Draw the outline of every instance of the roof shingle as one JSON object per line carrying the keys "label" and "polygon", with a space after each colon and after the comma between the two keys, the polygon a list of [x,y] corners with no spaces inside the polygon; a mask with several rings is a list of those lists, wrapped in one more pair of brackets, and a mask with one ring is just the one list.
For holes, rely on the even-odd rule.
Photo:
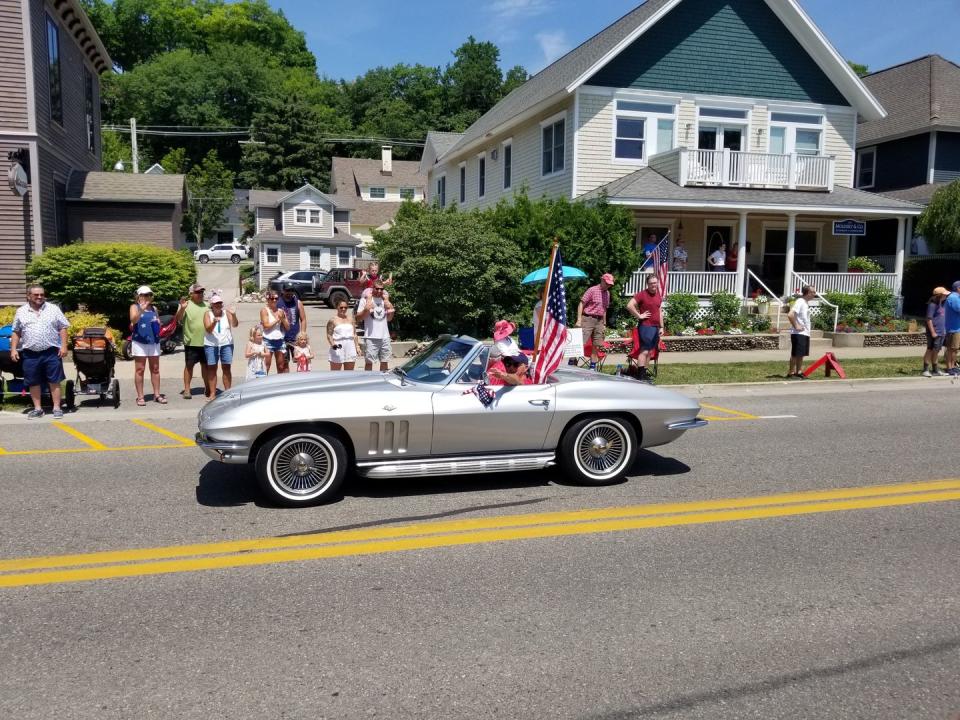
{"label": "roof shingle", "polygon": [[92,171],[73,171],[69,177],[67,185],[66,196],[68,200],[78,201],[125,202],[180,204],[184,198],[185,186],[185,176],[177,174],[144,174]]}

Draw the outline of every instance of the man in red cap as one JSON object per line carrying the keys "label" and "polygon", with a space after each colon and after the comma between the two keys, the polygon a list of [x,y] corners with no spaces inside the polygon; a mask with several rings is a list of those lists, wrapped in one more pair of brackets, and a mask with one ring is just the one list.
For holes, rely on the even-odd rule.
{"label": "man in red cap", "polygon": [[606,314],[610,303],[610,290],[616,282],[613,275],[609,273],[602,274],[600,283],[587,289],[583,295],[578,307],[576,326],[583,328],[583,340],[585,344],[591,342],[591,353],[590,368],[595,370],[598,359],[598,352],[604,342]]}

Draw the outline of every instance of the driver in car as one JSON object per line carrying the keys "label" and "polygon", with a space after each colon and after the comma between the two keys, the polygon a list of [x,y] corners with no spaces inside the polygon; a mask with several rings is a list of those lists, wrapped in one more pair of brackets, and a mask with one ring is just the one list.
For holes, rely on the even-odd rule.
{"label": "driver in car", "polygon": [[533,383],[528,374],[528,360],[526,355],[521,353],[516,355],[505,355],[498,361],[494,361],[488,369],[489,384],[493,386],[506,385],[527,385]]}

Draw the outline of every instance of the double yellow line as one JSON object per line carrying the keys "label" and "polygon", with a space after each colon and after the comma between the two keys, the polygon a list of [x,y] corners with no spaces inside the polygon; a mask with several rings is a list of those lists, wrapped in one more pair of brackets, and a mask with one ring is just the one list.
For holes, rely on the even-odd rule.
{"label": "double yellow line", "polygon": [[414,524],[403,526],[326,532],[292,536],[69,555],[0,560],[0,587],[14,587],[252,566],[485,543],[768,518],[960,500],[960,479],[933,481],[694,502],[618,507]]}

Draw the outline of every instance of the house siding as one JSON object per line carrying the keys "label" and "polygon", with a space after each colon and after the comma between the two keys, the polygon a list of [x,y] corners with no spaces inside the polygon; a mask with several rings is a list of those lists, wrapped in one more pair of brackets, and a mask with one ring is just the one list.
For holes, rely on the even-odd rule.
{"label": "house siding", "polygon": [[351,234],[351,223],[349,211],[340,211],[338,210],[334,212],[334,226],[336,231],[347,234]]}
{"label": "house siding", "polygon": [[278,208],[272,208],[260,207],[256,209],[256,232],[258,233],[275,229],[279,229],[278,225],[280,216]]}
{"label": "house siding", "polygon": [[[303,237],[332,238],[334,233],[333,205],[318,203],[308,199],[295,203],[283,203],[283,213],[284,233]],[[295,211],[299,208],[308,210],[313,209],[321,209],[321,224],[315,225],[301,225],[295,223]]]}
{"label": "house siding", "polygon": [[69,240],[88,242],[119,242],[175,249],[180,246],[178,210],[175,206],[163,204],[131,203],[90,203],[74,202],[69,204]]}
{"label": "house siding", "polygon": [[911,187],[926,183],[930,135],[925,133],[876,145],[876,161],[875,184],[869,191],[878,192]]}
{"label": "house siding", "polygon": [[[436,190],[436,178],[445,174],[447,178],[446,204],[459,203],[459,164],[466,160],[466,199],[461,208],[468,209],[491,207],[504,198],[511,198],[515,192],[525,187],[530,198],[570,196],[572,188],[574,133],[573,98],[545,110],[535,118],[493,138],[482,149],[486,159],[486,190],[484,198],[478,198],[479,148],[462,155],[446,157],[442,163],[430,169],[428,186],[432,203]],[[541,122],[562,112],[566,115],[565,127],[564,171],[546,177],[541,177]],[[503,190],[503,151],[501,142],[512,137],[512,161],[511,188]],[[489,152],[497,148],[497,159],[493,160]]]}
{"label": "house siding", "polygon": [[948,182],[960,179],[960,133],[950,132],[936,132],[936,149],[933,182]]}
{"label": "house siding", "polygon": [[27,95],[26,68],[21,7],[21,0],[0,0],[0,69],[0,95],[3,99],[0,105],[0,131],[27,131],[29,127],[29,113]]}
{"label": "house siding", "polygon": [[[25,285],[24,268],[31,258],[34,241],[32,220],[31,193],[21,197],[4,187],[0,194],[0,305],[4,304],[23,303],[25,296]],[[7,153],[22,147],[21,143],[0,142],[0,158],[7,158]]]}
{"label": "house siding", "polygon": [[848,104],[842,95],[763,0],[685,0],[589,80],[587,84],[611,87],[630,87],[751,97],[766,97],[783,100],[839,105]]}

